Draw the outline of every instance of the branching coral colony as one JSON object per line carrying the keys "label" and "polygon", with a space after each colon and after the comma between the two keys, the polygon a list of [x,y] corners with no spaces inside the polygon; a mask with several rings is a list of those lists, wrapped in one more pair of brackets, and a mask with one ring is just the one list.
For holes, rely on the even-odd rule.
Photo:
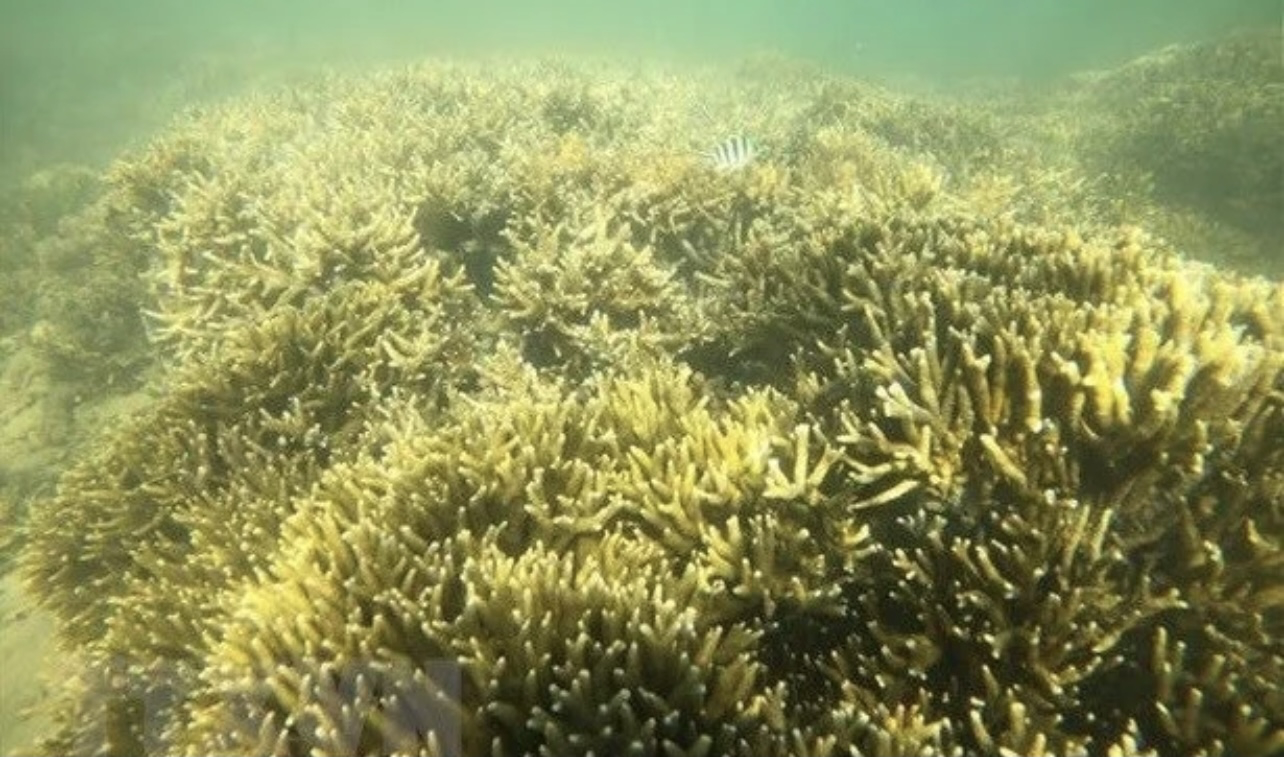
{"label": "branching coral colony", "polygon": [[[436,64],[230,104],[189,120],[111,172],[101,233],[131,236],[150,253],[151,328],[171,365],[160,399],[65,475],[57,495],[33,508],[22,566],[84,664],[61,691],[62,723],[42,747],[50,754],[512,755],[1268,754],[1284,750],[1284,286],[1217,272],[1180,259],[1140,231],[1093,218],[1039,226],[979,210],[945,181],[931,150],[895,150],[859,125],[913,112],[887,93],[791,69],[786,80],[747,71],[731,82],[551,65],[477,69]],[[736,172],[714,172],[699,158],[698,116],[729,90],[757,109],[735,111],[771,156]]]}

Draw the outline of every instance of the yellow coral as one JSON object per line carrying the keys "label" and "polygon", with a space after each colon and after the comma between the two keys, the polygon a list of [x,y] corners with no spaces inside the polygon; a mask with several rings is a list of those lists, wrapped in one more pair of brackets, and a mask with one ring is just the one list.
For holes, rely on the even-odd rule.
{"label": "yellow coral", "polygon": [[[87,665],[62,691],[65,724],[45,748],[52,753],[454,754],[1072,753],[1133,750],[1265,753],[1280,745],[1280,499],[1283,492],[1284,288],[1192,265],[1137,228],[1112,226],[1093,194],[1060,152],[1045,163],[1004,139],[1000,115],[959,103],[935,105],[832,79],[801,86],[797,69],[735,80],[746,101],[714,95],[726,82],[545,64],[423,66],[230,103],[180,126],[113,170],[97,233],[133,238],[147,256],[151,319],[168,359],[154,405],[104,439],[34,511],[21,567]],[[699,102],[740,121],[771,149],[745,171],[719,174],[692,157],[706,135],[682,110]],[[1039,180],[1018,198],[1001,176],[969,173],[978,154]],[[173,702],[146,714],[131,702]]]}

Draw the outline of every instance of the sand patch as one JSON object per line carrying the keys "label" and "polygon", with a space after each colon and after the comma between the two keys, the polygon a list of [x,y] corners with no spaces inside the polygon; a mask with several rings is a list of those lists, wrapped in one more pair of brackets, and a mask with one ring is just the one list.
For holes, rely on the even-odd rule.
{"label": "sand patch", "polygon": [[51,720],[50,689],[45,682],[61,678],[71,667],[70,657],[56,654],[53,617],[40,609],[21,587],[16,575],[9,573],[0,578],[0,756],[32,754],[35,740],[48,731]]}

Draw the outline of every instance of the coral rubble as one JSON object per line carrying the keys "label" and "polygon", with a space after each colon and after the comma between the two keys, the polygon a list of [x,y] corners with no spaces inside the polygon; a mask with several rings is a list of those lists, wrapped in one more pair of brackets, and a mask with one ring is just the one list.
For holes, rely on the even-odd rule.
{"label": "coral rubble", "polygon": [[[894,143],[923,114],[890,94],[804,72],[682,78],[556,63],[481,67],[437,64],[246,99],[195,115],[110,171],[96,226],[107,240],[133,239],[145,256],[148,320],[165,369],[157,400],[70,470],[53,496],[32,506],[22,570],[85,663],[61,691],[62,726],[43,745],[50,754],[1030,754],[1272,754],[1284,749],[1284,289],[1186,260],[1136,227],[990,212],[973,181],[951,178],[949,148]],[[704,112],[731,119],[765,146],[764,158],[738,172],[714,172],[699,159]],[[980,117],[949,143],[988,139]]]}

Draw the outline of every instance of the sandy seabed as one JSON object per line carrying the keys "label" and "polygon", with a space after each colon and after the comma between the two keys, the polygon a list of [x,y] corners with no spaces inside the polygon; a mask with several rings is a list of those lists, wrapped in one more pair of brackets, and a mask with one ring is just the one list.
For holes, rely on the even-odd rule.
{"label": "sandy seabed", "polygon": [[17,576],[11,572],[0,579],[0,755],[10,756],[31,753],[35,738],[49,729],[50,710],[40,705],[46,699],[47,687],[44,683],[71,664],[67,659],[54,654],[54,624],[52,616],[38,608],[21,587]]}

